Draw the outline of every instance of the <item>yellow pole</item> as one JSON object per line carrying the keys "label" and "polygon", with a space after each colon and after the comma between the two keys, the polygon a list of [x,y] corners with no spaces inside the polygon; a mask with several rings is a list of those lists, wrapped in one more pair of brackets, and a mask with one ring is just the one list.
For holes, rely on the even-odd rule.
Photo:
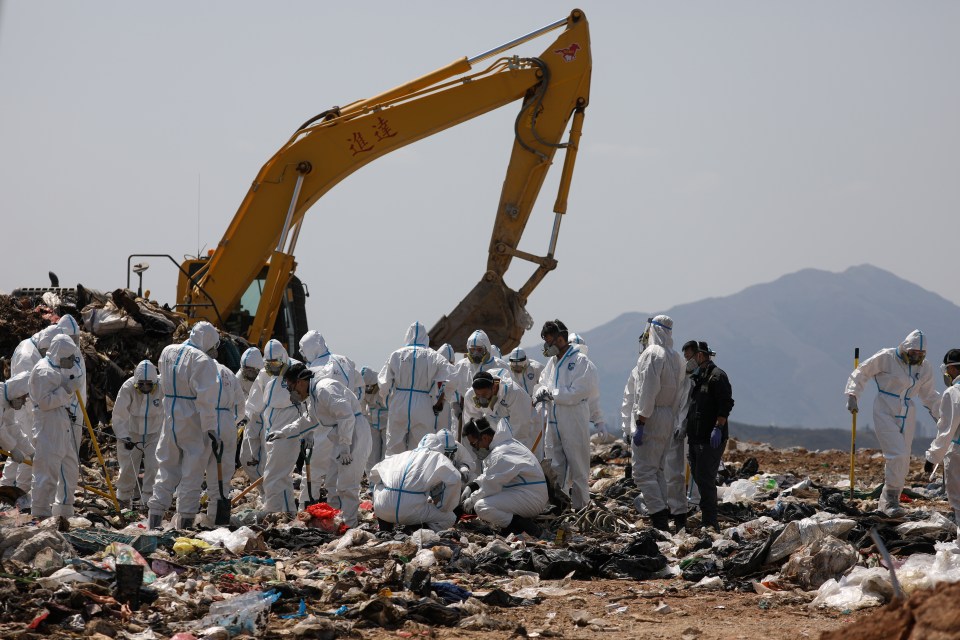
{"label": "yellow pole", "polygon": [[[121,513],[120,505],[115,493],[111,480],[110,474],[106,466],[94,431],[81,396],[78,390],[74,392],[77,399],[97,457],[103,469],[106,482],[109,492],[109,497],[113,502],[118,513]],[[103,494],[97,491],[93,491],[94,493]]]}
{"label": "yellow pole", "polygon": [[[850,473],[849,477],[850,481],[850,499],[854,499],[855,473],[855,448],[856,434],[857,412],[852,412],[852,431],[851,442],[850,465]],[[854,369],[856,370],[859,365],[859,348],[855,348],[855,354]]]}
{"label": "yellow pole", "polygon": [[[11,457],[13,453],[3,449],[0,449],[0,454],[1,454],[7,457]],[[21,464],[25,464],[31,466],[32,466],[32,459],[25,459],[23,463]]]}

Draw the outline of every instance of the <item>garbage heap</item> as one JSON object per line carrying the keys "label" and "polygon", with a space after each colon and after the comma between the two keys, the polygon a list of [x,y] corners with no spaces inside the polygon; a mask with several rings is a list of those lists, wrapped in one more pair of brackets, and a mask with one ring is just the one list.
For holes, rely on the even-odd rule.
{"label": "garbage heap", "polygon": [[[598,589],[589,585],[657,582],[661,593],[751,594],[761,610],[789,603],[847,613],[892,602],[905,624],[924,615],[920,604],[896,600],[899,592],[905,598],[960,581],[960,553],[940,483],[916,484],[903,495],[912,508],[906,518],[891,519],[875,510],[883,464],[872,451],[858,453],[859,464],[866,470],[852,497],[844,483],[846,452],[776,452],[765,446],[731,441],[721,475],[720,533],[699,529],[695,513],[688,521],[689,530],[664,532],[649,528],[637,491],[623,475],[628,458],[620,445],[594,446],[591,505],[582,511],[543,515],[541,537],[502,535],[470,517],[443,533],[418,528],[378,531],[370,500],[361,503],[361,526],[347,531],[335,509],[324,503],[309,506],[296,517],[258,518],[251,493],[234,505],[230,526],[200,531],[148,531],[139,513],[116,514],[99,496],[83,495],[77,501],[78,518],[33,523],[15,510],[0,514],[0,594],[4,592],[0,628],[49,635],[98,634],[135,640],[159,638],[228,638],[244,634],[267,638],[352,637],[364,629],[385,629],[402,637],[433,636],[437,627],[504,632],[504,636],[546,637],[563,634],[560,619],[540,629],[518,628],[517,617],[506,614],[554,598],[561,607],[570,594]],[[612,630],[604,620],[575,609],[564,623],[600,631]],[[608,613],[627,611],[620,599],[610,599]],[[249,483],[238,474],[230,489],[236,493]]]}

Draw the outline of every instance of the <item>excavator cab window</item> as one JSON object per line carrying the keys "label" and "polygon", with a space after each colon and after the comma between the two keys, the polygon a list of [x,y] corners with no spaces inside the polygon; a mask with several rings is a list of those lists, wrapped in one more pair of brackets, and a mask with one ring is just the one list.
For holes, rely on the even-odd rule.
{"label": "excavator cab window", "polygon": [[[307,324],[305,304],[306,292],[304,285],[297,277],[293,277],[287,287],[286,300],[279,312],[274,326],[272,338],[279,340],[291,354],[297,351],[299,340],[307,330]],[[267,275],[267,268],[265,265],[258,276],[253,280],[244,293],[237,308],[225,321],[225,329],[232,334],[246,336],[253,322],[260,300]]]}

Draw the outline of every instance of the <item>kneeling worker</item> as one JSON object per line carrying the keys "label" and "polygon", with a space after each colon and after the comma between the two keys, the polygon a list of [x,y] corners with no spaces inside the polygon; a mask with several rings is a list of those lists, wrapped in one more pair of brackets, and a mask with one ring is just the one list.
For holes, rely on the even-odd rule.
{"label": "kneeling worker", "polygon": [[489,453],[483,463],[483,473],[466,487],[461,495],[462,507],[466,512],[475,512],[480,519],[503,529],[505,533],[526,533],[532,536],[539,536],[540,528],[532,519],[543,511],[548,503],[548,493],[544,474],[536,458],[529,449],[512,437],[507,429],[495,430],[486,418],[479,418],[464,424],[463,435],[474,448],[479,450],[488,449]]}
{"label": "kneeling worker", "polygon": [[457,520],[453,510],[457,507],[461,488],[461,474],[443,453],[424,447],[389,456],[372,467],[368,478],[373,496],[374,510],[382,531],[391,524],[410,525],[425,525],[436,532],[452,527]]}

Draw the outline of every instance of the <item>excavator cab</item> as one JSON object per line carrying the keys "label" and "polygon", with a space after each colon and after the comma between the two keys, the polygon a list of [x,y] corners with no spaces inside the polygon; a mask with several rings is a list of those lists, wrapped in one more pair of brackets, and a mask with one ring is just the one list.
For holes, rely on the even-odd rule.
{"label": "excavator cab", "polygon": [[[307,287],[296,275],[292,275],[287,285],[284,298],[274,324],[271,338],[279,340],[291,354],[298,352],[300,339],[308,329],[305,301],[309,294]],[[259,273],[250,283],[242,295],[239,304],[225,317],[221,318],[219,325],[221,329],[231,334],[247,338],[254,321],[266,283],[269,265],[264,263]],[[205,257],[198,259],[187,259],[182,264],[182,269],[178,278],[178,300],[183,300],[185,295],[190,291],[190,283],[187,279],[193,277],[207,265],[209,259]],[[219,317],[219,310],[213,312]]]}

